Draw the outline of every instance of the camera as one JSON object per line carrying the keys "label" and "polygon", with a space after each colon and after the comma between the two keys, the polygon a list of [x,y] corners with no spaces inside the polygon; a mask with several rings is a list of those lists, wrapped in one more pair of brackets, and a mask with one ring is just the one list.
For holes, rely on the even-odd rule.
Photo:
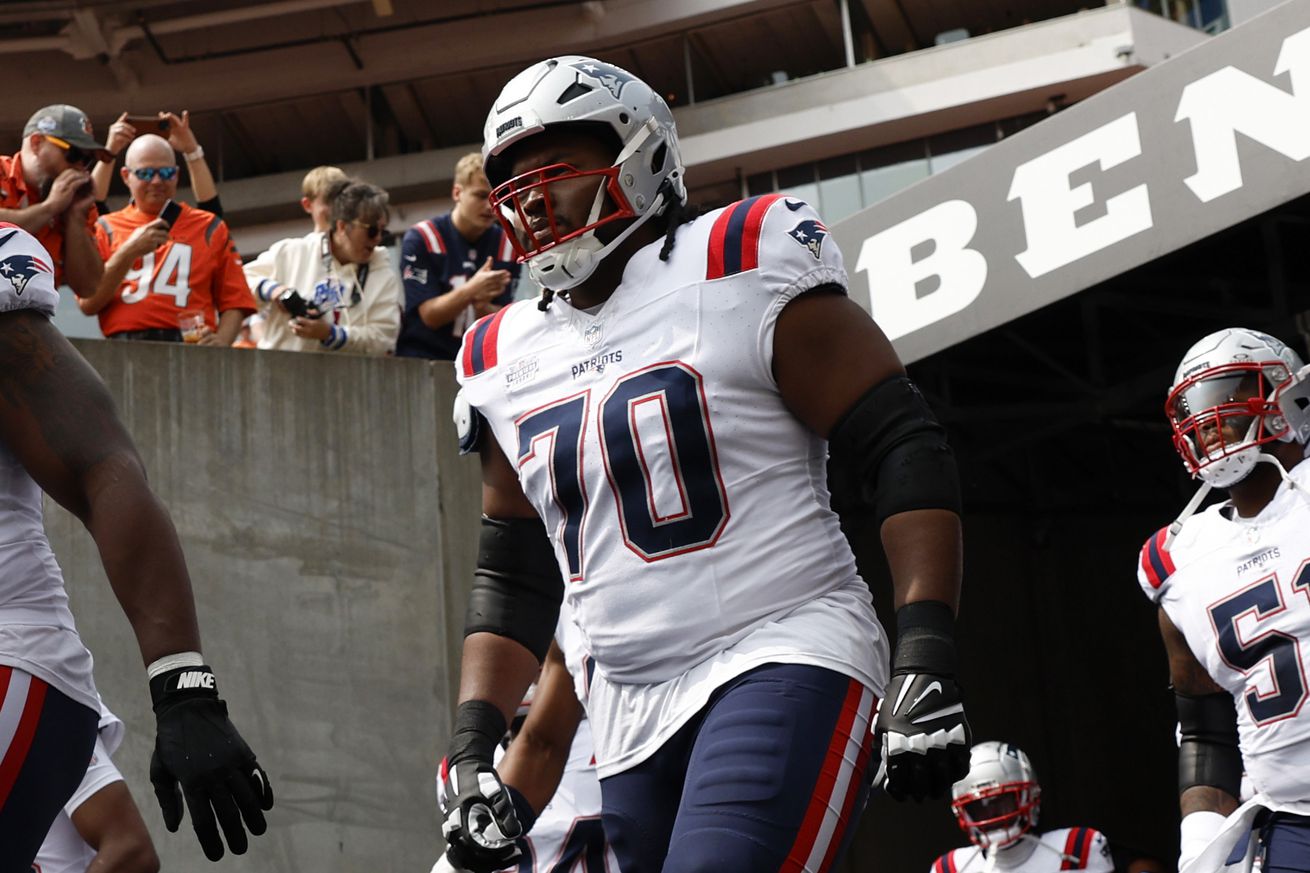
{"label": "camera", "polygon": [[307,300],[294,288],[288,288],[277,300],[292,317],[309,318],[319,318],[323,314],[311,302]]}

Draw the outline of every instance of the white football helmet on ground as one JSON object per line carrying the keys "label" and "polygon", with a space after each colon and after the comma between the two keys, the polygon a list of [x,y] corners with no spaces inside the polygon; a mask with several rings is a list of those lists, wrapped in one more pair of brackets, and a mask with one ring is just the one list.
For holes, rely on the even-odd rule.
{"label": "white football helmet on ground", "polygon": [[1164,406],[1173,431],[1173,442],[1190,474],[1212,487],[1225,488],[1240,482],[1255,469],[1261,454],[1260,446],[1274,441],[1307,443],[1310,439],[1310,388],[1300,356],[1269,334],[1243,328],[1229,328],[1208,335],[1193,345],[1183,357]]}
{"label": "white football helmet on ground", "polygon": [[[492,185],[491,202],[522,263],[526,261],[533,279],[545,288],[561,292],[588,279],[598,263],[636,228],[674,202],[687,201],[673,115],[662,97],[637,77],[611,64],[583,56],[561,56],[537,63],[510,79],[496,99],[484,127],[484,168]],[[566,164],[535,168],[511,179],[506,151],[527,137],[561,125],[588,125],[607,138],[613,136],[617,154],[612,167],[582,171]],[[531,224],[523,207],[530,193],[544,194],[546,186],[585,176],[603,176],[586,224],[560,232],[546,197],[549,228],[547,233],[527,234],[522,230]],[[596,237],[597,228],[623,219],[635,219],[619,234],[605,243]]]}
{"label": "white football helmet on ground", "polygon": [[974,844],[984,849],[1001,848],[1010,845],[1036,826],[1039,810],[1041,791],[1032,766],[1026,754],[1016,746],[1004,742],[988,741],[974,745],[970,752],[970,768],[968,774],[952,787],[952,807],[960,827]]}

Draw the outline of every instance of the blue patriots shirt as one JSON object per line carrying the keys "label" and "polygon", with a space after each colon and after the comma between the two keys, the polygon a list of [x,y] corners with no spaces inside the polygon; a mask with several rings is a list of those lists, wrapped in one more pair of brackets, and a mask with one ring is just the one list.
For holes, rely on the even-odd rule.
{"label": "blue patriots shirt", "polygon": [[404,308],[396,352],[400,356],[455,360],[464,332],[477,319],[470,306],[451,323],[432,330],[419,317],[418,308],[422,303],[456,288],[477,272],[490,256],[493,260],[493,268],[509,270],[512,277],[504,293],[494,302],[503,306],[512,302],[521,267],[513,261],[514,253],[499,224],[493,224],[476,242],[470,243],[455,228],[450,213],[415,224],[403,237],[401,267],[405,295]]}

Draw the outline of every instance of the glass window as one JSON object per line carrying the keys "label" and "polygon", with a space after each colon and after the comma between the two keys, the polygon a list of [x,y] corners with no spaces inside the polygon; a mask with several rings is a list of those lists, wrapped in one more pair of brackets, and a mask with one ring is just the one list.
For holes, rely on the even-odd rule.
{"label": "glass window", "polygon": [[978,146],[944,154],[931,156],[930,161],[930,172],[934,174],[939,173],[985,150],[989,146]]}
{"label": "glass window", "polygon": [[774,183],[773,173],[769,171],[748,176],[746,181],[748,195],[753,196],[761,194],[770,193],[776,190]]}
{"label": "glass window", "polygon": [[807,202],[822,214],[822,205],[819,200],[818,189],[815,179],[815,166],[811,163],[779,170],[777,174],[777,190]]}
{"label": "glass window", "polygon": [[817,163],[817,170],[819,178],[818,191],[822,216],[826,221],[833,222],[852,214],[863,207],[857,163],[855,156],[845,156]]}

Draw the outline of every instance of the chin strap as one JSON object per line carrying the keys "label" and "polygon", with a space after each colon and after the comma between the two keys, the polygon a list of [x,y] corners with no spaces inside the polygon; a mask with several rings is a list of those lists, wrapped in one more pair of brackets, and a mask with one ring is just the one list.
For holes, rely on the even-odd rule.
{"label": "chin strap", "polygon": [[1203,481],[1201,485],[1176,519],[1169,526],[1162,548],[1166,551],[1170,548],[1177,535],[1181,530],[1186,520],[1192,516],[1211,490],[1213,486]]}
{"label": "chin strap", "polygon": [[[1177,535],[1181,530],[1185,521],[1194,514],[1198,507],[1208,494],[1212,486],[1204,482],[1176,519],[1169,527],[1162,548],[1168,550]],[[1256,463],[1268,463],[1274,467],[1283,481],[1305,501],[1310,506],[1310,493],[1293,479],[1280,461],[1272,455],[1266,453],[1262,453],[1257,456]]]}

